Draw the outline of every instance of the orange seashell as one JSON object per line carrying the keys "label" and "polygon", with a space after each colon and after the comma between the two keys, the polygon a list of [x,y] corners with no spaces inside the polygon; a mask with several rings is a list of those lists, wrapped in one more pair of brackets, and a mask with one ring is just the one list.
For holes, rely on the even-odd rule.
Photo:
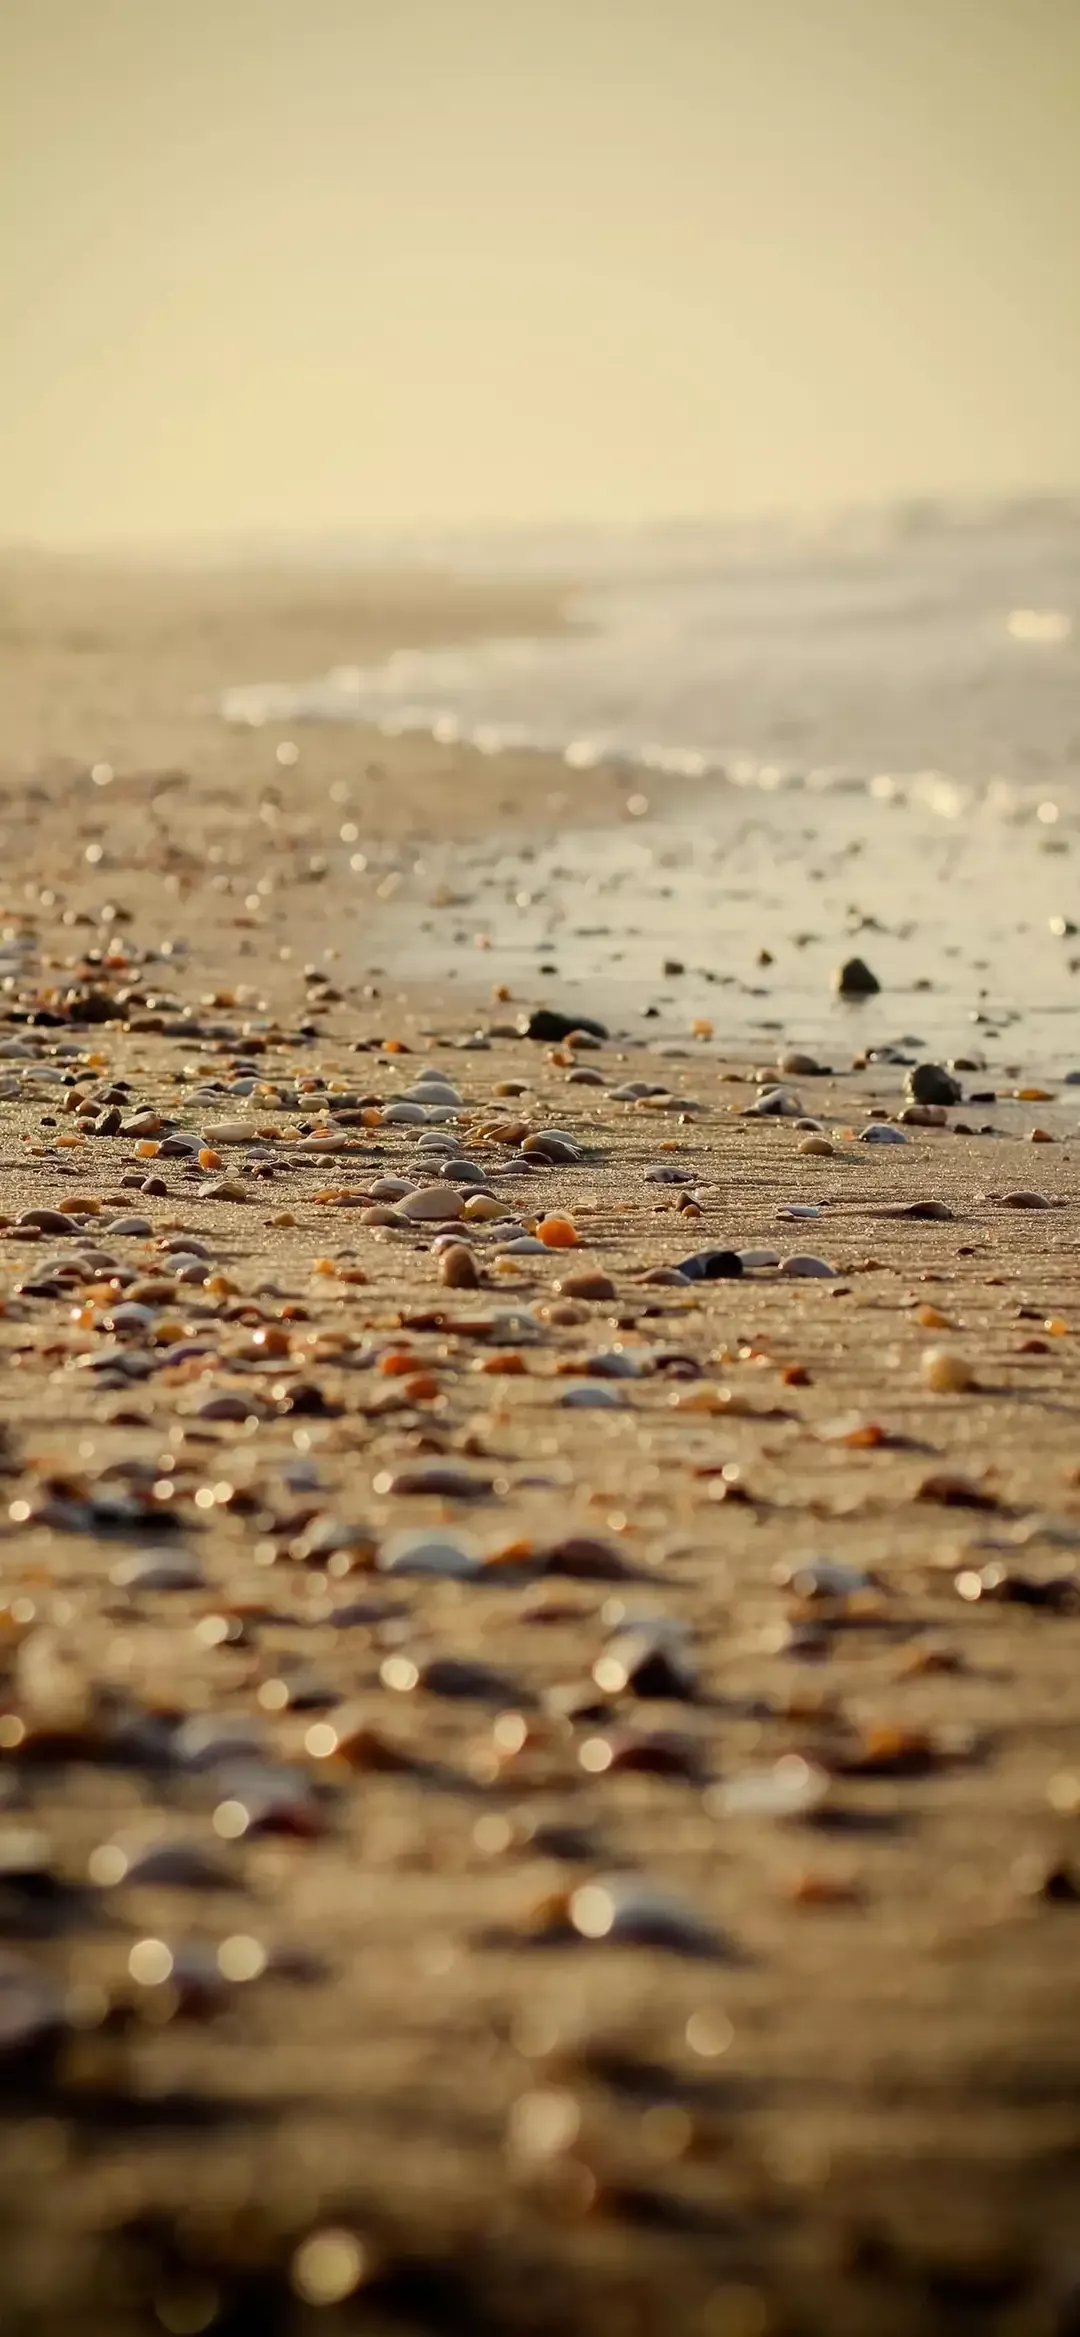
{"label": "orange seashell", "polygon": [[378,1366],[379,1372],[385,1376],[405,1376],[416,1371],[419,1359],[412,1350],[392,1350],[382,1357]]}
{"label": "orange seashell", "polygon": [[527,1367],[520,1353],[513,1351],[499,1351],[483,1357],[478,1360],[474,1368],[482,1374],[520,1376],[527,1374]]}
{"label": "orange seashell", "polygon": [[561,1216],[543,1218],[537,1225],[537,1238],[547,1247],[555,1249],[578,1246],[579,1237],[571,1219]]}
{"label": "orange seashell", "polygon": [[152,1158],[157,1156],[160,1150],[159,1144],[152,1140],[142,1140],[136,1144],[135,1149],[137,1155],[144,1158]]}
{"label": "orange seashell", "polygon": [[801,1364],[795,1363],[784,1367],[780,1375],[782,1384],[790,1386],[806,1386],[812,1384],[812,1377],[807,1367]]}
{"label": "orange seashell", "polygon": [[404,1379],[402,1385],[402,1393],[410,1402],[417,1403],[429,1401],[440,1395],[440,1387],[437,1379],[431,1372],[418,1372]]}
{"label": "orange seashell", "polygon": [[529,1538],[519,1537],[489,1553],[483,1562],[485,1569],[520,1564],[529,1560],[534,1554],[535,1545]]}
{"label": "orange seashell", "polygon": [[220,1153],[209,1146],[203,1146],[197,1156],[199,1166],[205,1169],[220,1169],[223,1165],[223,1159]]}

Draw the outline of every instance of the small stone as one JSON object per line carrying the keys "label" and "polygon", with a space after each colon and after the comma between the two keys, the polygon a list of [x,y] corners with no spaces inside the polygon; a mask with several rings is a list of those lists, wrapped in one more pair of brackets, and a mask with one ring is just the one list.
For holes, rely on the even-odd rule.
{"label": "small stone", "polygon": [[614,1388],[587,1381],[581,1385],[568,1388],[559,1399],[562,1408],[581,1409],[620,1408],[625,1403],[622,1395]]}
{"label": "small stone", "polygon": [[934,1199],[927,1199],[904,1204],[889,1205],[878,1213],[881,1217],[891,1219],[909,1219],[948,1222],[955,1222],[955,1213],[949,1205],[942,1201]]}
{"label": "small stone", "polygon": [[811,1055],[795,1050],[788,1050],[781,1053],[778,1059],[778,1070],[786,1076],[817,1076],[824,1075],[824,1067]]}
{"label": "small stone", "polygon": [[997,1206],[1020,1209],[1049,1209],[1054,1205],[1047,1196],[1033,1191],[1011,1191],[1000,1196]]}
{"label": "small stone", "polygon": [[802,1116],[803,1107],[799,1099],[788,1091],[780,1088],[775,1088],[764,1092],[742,1111],[742,1116],[798,1118]]}
{"label": "small stone", "polygon": [[860,1133],[860,1141],[866,1143],[891,1144],[907,1144],[909,1140],[903,1129],[894,1123],[882,1121],[871,1121]]}
{"label": "small stone", "polygon": [[812,1135],[802,1140],[798,1147],[799,1156],[829,1158],[835,1157],[835,1147],[826,1137],[818,1135]]}
{"label": "small stone", "polygon": [[742,1259],[736,1251],[729,1249],[711,1249],[696,1253],[678,1262],[673,1270],[687,1281],[739,1278],[744,1272]]}
{"label": "small stone", "polygon": [[878,993],[881,987],[879,980],[865,962],[860,957],[852,957],[836,969],[833,978],[833,986],[838,995],[845,997],[863,997]]}
{"label": "small stone", "polygon": [[643,1698],[683,1701],[694,1697],[695,1676],[679,1631],[660,1623],[618,1632],[593,1667],[593,1677],[604,1694],[612,1696],[630,1693]]}
{"label": "small stone", "polygon": [[960,1103],[963,1099],[962,1084],[942,1066],[931,1062],[925,1062],[911,1068],[906,1074],[905,1085],[906,1093],[912,1102],[926,1105],[949,1106]]}
{"label": "small stone", "polygon": [[610,1277],[599,1271],[587,1269],[561,1277],[552,1287],[556,1293],[568,1299],[596,1303],[615,1301],[617,1289]]}
{"label": "small stone", "polygon": [[444,1285],[451,1288],[477,1289],[480,1283],[480,1274],[471,1251],[463,1242],[443,1249],[439,1263],[439,1278]]}
{"label": "small stone", "polygon": [[608,1039],[608,1031],[602,1023],[581,1015],[574,1017],[550,1008],[538,1008],[518,1023],[520,1035],[532,1040],[558,1043],[581,1031],[602,1041]]}
{"label": "small stone", "polygon": [[680,1186],[692,1184],[696,1181],[694,1171],[672,1164],[660,1163],[647,1166],[643,1172],[645,1181],[661,1184]]}
{"label": "small stone", "polygon": [[921,1359],[921,1373],[927,1389],[937,1394],[956,1393],[972,1390],[978,1385],[973,1369],[965,1356],[944,1348],[931,1348],[924,1352]]}

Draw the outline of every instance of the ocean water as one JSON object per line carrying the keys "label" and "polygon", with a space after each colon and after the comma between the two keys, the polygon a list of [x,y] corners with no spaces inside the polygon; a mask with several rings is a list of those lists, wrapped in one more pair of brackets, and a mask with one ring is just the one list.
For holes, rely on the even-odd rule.
{"label": "ocean water", "polygon": [[489,577],[550,577],[560,588],[565,629],[548,637],[475,640],[318,675],[240,677],[221,702],[230,722],[280,725],[349,720],[394,732],[421,730],[494,753],[512,744],[555,752],[573,769],[611,760],[650,774],[649,803],[664,802],[663,774],[715,777],[717,784],[776,791],[866,790],[883,802],[914,802],[952,820],[974,811],[1055,821],[1080,818],[1080,497],[962,507],[928,504],[784,525],[668,527],[370,539],[345,556],[369,564],[419,565]]}

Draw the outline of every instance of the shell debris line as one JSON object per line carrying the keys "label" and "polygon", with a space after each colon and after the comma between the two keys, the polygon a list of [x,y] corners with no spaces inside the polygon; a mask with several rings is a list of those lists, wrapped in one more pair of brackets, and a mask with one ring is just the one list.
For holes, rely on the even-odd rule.
{"label": "shell debris line", "polygon": [[[0,919],[0,2245],[11,2276],[57,2323],[100,2283],[116,2328],[352,2327],[627,2328],[693,2333],[837,2327],[849,2272],[873,2322],[879,2292],[1049,2312],[1072,2263],[1080,1820],[1080,1204],[1075,1101],[1014,1028],[937,1062],[905,1027],[919,1009],[832,930],[817,995],[771,1030],[671,1003],[650,1012],[576,976],[407,978],[421,903],[405,879],[439,841],[457,852],[446,917],[496,835],[525,885],[532,847],[497,810],[508,783],[482,755],[315,732],[281,765],[270,743],[161,715],[113,769],[56,757],[8,801]],[[580,817],[599,819],[611,775],[582,773]],[[872,2173],[889,2160],[887,2232]]]}

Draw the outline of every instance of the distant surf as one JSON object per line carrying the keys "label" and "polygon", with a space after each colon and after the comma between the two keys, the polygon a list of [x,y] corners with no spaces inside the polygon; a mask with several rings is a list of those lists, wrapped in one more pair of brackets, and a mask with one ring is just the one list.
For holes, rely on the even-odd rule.
{"label": "distant surf", "polygon": [[1059,497],[968,507],[924,503],[810,523],[525,531],[512,535],[382,537],[334,554],[338,563],[437,566],[473,576],[548,575],[563,586],[566,630],[545,638],[493,638],[431,650],[401,650],[380,665],[235,685],[220,700],[227,721],[287,728],[307,722],[358,722],[392,733],[422,731],[490,753],[521,746],[558,754],[571,769],[611,762],[658,775],[703,777],[761,789],[866,789],[884,800],[916,800],[953,819],[978,809],[1054,822],[1080,816],[1080,500]]}

